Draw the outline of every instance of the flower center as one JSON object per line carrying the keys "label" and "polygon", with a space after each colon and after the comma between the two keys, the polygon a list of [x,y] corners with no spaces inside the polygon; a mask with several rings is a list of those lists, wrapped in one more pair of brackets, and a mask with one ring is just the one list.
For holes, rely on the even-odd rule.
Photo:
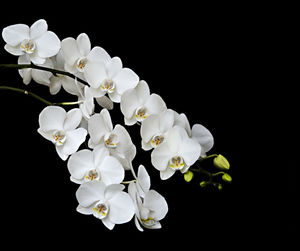
{"label": "flower center", "polygon": [[92,169],[94,170],[90,170],[87,174],[87,175],[84,176],[84,180],[87,181],[99,180],[100,178],[100,176],[96,169]]}
{"label": "flower center", "polygon": [[35,41],[33,41],[29,39],[26,39],[22,41],[20,45],[20,49],[26,53],[31,54],[35,51],[36,46],[34,42]]}
{"label": "flower center", "polygon": [[105,92],[112,93],[114,92],[115,88],[115,84],[111,79],[107,79],[103,82],[104,83],[100,85],[101,90]]}
{"label": "flower center", "polygon": [[117,135],[112,133],[106,133],[104,136],[104,141],[106,146],[110,148],[116,148],[118,143],[119,143],[119,139]]}
{"label": "flower center", "polygon": [[109,210],[108,206],[104,203],[99,202],[92,208],[93,211],[93,215],[97,218],[102,219],[106,217]]}
{"label": "flower center", "polygon": [[155,148],[161,143],[163,142],[164,138],[162,135],[154,135],[151,140],[150,143],[151,141],[151,146]]}
{"label": "flower center", "polygon": [[76,65],[76,67],[79,72],[83,72],[84,71],[84,67],[85,67],[87,62],[87,58],[86,57],[82,57],[78,59]]}
{"label": "flower center", "polygon": [[53,139],[53,143],[55,143],[57,145],[63,145],[66,139],[66,135],[65,137],[64,132],[60,131],[56,131],[51,135]]}
{"label": "flower center", "polygon": [[179,156],[175,156],[169,161],[169,165],[168,165],[171,169],[175,170],[179,170],[183,168],[185,165],[183,160],[184,159]]}
{"label": "flower center", "polygon": [[141,122],[142,121],[146,118],[148,117],[147,111],[145,107],[140,107],[136,109],[135,116],[137,120],[137,121]]}
{"label": "flower center", "polygon": [[141,220],[144,225],[149,226],[154,226],[157,222],[157,221],[150,217],[149,217],[146,219],[142,218]]}

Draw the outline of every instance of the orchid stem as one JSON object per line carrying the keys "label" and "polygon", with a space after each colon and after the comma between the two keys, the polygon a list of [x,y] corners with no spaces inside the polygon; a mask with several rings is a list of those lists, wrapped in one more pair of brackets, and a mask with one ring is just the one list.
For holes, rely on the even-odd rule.
{"label": "orchid stem", "polygon": [[190,168],[191,171],[193,171],[206,174],[209,178],[212,178],[212,173],[211,173],[208,171],[207,171],[200,167],[196,168],[198,169],[194,168]]}
{"label": "orchid stem", "polygon": [[209,158],[216,157],[219,155],[217,154],[211,154],[211,155],[201,158],[198,159],[199,163],[200,162]]}
{"label": "orchid stem", "polygon": [[129,184],[136,181],[135,179],[130,181],[124,181],[120,183],[122,184]]}
{"label": "orchid stem", "polygon": [[74,105],[82,103],[84,101],[68,102],[54,103],[47,100],[39,96],[38,95],[23,89],[7,86],[0,86],[0,90],[7,90],[16,92],[24,94],[34,98],[40,101],[49,106],[58,105],[58,106],[69,105]]}
{"label": "orchid stem", "polygon": [[54,75],[58,74],[63,75],[70,77],[74,79],[76,78],[77,80],[78,81],[86,85],[88,85],[89,84],[85,81],[68,72],[67,72],[60,70],[50,68],[42,66],[40,66],[36,65],[32,63],[30,64],[0,64],[0,69],[3,68],[21,69],[25,69],[29,68],[34,69],[46,71],[53,73]]}
{"label": "orchid stem", "polygon": [[6,86],[0,86],[0,90],[7,90],[16,92],[24,94],[32,97],[46,104],[47,105],[53,105],[53,103],[33,93],[22,89]]}

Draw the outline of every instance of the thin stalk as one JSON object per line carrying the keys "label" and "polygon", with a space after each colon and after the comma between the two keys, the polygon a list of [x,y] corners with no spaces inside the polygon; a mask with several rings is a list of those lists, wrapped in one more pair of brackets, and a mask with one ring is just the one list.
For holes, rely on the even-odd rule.
{"label": "thin stalk", "polygon": [[120,183],[122,184],[129,184],[136,181],[135,179],[130,181],[124,181]]}
{"label": "thin stalk", "polygon": [[54,75],[61,74],[59,75],[64,75],[70,77],[74,79],[76,78],[77,80],[78,81],[86,85],[88,85],[89,84],[85,81],[68,72],[63,71],[42,66],[40,66],[36,65],[32,63],[30,64],[0,64],[0,69],[3,68],[20,69],[28,69],[28,68],[40,70],[47,71],[53,73]]}
{"label": "thin stalk", "polygon": [[12,91],[27,95],[36,99],[49,106],[58,105],[56,106],[71,105],[81,104],[84,101],[66,102],[54,103],[47,100],[43,98],[38,95],[23,89],[7,86],[0,86],[0,90],[5,90]]}
{"label": "thin stalk", "polygon": [[0,86],[0,90],[7,90],[16,92],[24,94],[32,97],[42,102],[47,105],[53,105],[53,103],[33,93],[22,89],[6,86]]}
{"label": "thin stalk", "polygon": [[217,154],[211,154],[211,155],[204,157],[199,158],[198,161],[199,162],[203,161],[209,158],[216,157],[219,155]]}

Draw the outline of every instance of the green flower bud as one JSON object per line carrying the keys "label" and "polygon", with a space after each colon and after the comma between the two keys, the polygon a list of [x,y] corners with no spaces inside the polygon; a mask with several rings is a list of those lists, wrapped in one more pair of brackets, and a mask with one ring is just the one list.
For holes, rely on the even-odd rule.
{"label": "green flower bud", "polygon": [[194,174],[192,171],[188,171],[184,174],[184,178],[186,182],[190,182],[193,178]]}
{"label": "green flower bud", "polygon": [[207,184],[207,182],[206,181],[202,181],[201,183],[200,181],[200,185],[202,188],[206,186]]}
{"label": "green flower bud", "polygon": [[220,154],[218,156],[214,158],[213,162],[216,168],[217,167],[218,169],[225,170],[229,170],[230,165],[228,161],[225,157]]}
{"label": "green flower bud", "polygon": [[222,179],[226,182],[230,183],[232,180],[232,178],[229,174],[225,173],[224,173],[222,177]]}
{"label": "green flower bud", "polygon": [[218,186],[217,186],[219,190],[222,190],[223,189],[222,184],[218,184]]}

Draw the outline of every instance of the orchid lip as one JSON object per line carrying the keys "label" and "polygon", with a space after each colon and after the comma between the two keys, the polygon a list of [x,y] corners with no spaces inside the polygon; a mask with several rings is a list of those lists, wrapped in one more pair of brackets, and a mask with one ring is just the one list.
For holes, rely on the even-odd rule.
{"label": "orchid lip", "polygon": [[104,136],[104,142],[107,147],[112,148],[116,148],[119,142],[119,139],[117,135],[113,133],[106,133]]}
{"label": "orchid lip", "polygon": [[156,223],[157,225],[157,221],[151,217],[149,217],[146,219],[142,218],[141,220],[144,225],[150,227],[155,225]]}
{"label": "orchid lip", "polygon": [[169,162],[168,167],[169,167],[174,170],[181,170],[185,165],[183,158],[179,156],[174,156]]}
{"label": "orchid lip", "polygon": [[99,171],[98,173],[96,169],[92,169],[94,170],[90,170],[84,177],[84,180],[87,181],[99,180],[100,178],[100,176]]}
{"label": "orchid lip", "polygon": [[34,52],[36,48],[36,46],[33,40],[29,39],[25,39],[21,42],[20,47],[20,49],[28,54],[30,54],[34,53]]}
{"label": "orchid lip", "polygon": [[135,117],[137,121],[141,122],[148,117],[147,110],[144,106],[140,106],[142,107],[137,108],[135,113]]}
{"label": "orchid lip", "polygon": [[76,65],[76,67],[79,72],[83,72],[85,67],[87,63],[87,58],[85,57],[81,57],[77,60]]}
{"label": "orchid lip", "polygon": [[104,92],[113,93],[115,90],[115,85],[114,81],[110,79],[106,79],[100,86],[101,90]]}
{"label": "orchid lip", "polygon": [[164,136],[160,134],[155,134],[157,135],[154,135],[150,141],[152,147],[156,148],[156,147],[164,141]]}
{"label": "orchid lip", "polygon": [[65,133],[62,131],[55,131],[55,133],[54,131],[52,135],[51,135],[53,139],[53,143],[57,145],[63,145],[66,139]]}
{"label": "orchid lip", "polygon": [[108,205],[105,203],[99,202],[95,204],[95,205],[92,209],[93,211],[93,215],[97,218],[102,219],[106,217],[108,213],[109,209]]}

